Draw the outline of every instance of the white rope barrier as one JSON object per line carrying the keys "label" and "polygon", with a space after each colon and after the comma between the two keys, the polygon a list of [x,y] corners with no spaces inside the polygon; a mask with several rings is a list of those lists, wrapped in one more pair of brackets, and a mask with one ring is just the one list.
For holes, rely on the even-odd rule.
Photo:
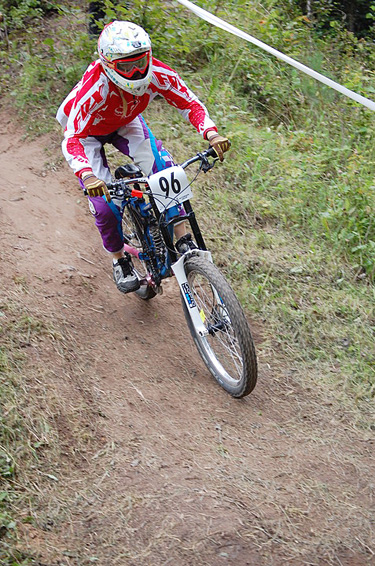
{"label": "white rope barrier", "polygon": [[259,47],[308,75],[332,88],[350,98],[370,109],[375,111],[375,102],[360,95],[317,72],[302,64],[279,51],[271,47],[223,20],[201,8],[188,0],[176,0],[201,18],[210,23]]}

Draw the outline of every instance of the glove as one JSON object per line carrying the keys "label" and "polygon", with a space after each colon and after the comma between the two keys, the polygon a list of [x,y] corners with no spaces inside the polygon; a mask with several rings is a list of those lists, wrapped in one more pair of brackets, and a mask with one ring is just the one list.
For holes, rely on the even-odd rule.
{"label": "glove", "polygon": [[225,152],[229,150],[231,144],[229,140],[215,132],[215,133],[209,132],[207,137],[210,145],[215,151],[217,155],[221,162],[225,159],[223,155]]}
{"label": "glove", "polygon": [[107,202],[111,202],[111,198],[108,190],[106,185],[103,181],[99,179],[91,172],[84,172],[81,178],[86,190],[89,197],[96,197],[105,195]]}

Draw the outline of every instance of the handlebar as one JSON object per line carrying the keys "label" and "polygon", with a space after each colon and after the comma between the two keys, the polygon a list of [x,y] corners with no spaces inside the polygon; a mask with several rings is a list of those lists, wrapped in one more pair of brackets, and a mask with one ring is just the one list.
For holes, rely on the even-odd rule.
{"label": "handlebar", "polygon": [[[137,177],[128,179],[124,178],[117,180],[112,183],[107,183],[107,187],[111,195],[121,198],[133,197],[142,198],[144,193],[140,189],[139,184],[144,184],[148,188],[148,177]],[[194,157],[189,159],[181,164],[181,168],[185,169],[192,164],[199,161],[201,162],[200,169],[205,173],[213,167],[218,157],[215,151],[211,146],[208,149],[198,153]],[[215,161],[210,162],[208,157],[213,157]]]}
{"label": "handlebar", "polygon": [[[210,147],[209,149],[199,153],[194,157],[188,160],[181,164],[181,167],[184,169],[190,165],[191,164],[200,160],[202,165],[201,166],[203,171],[206,172],[214,166],[215,165],[211,164],[208,160],[208,157],[212,157],[216,158],[214,162],[213,163],[216,161],[217,157],[218,157],[214,148]],[[209,167],[206,169],[207,164]]]}

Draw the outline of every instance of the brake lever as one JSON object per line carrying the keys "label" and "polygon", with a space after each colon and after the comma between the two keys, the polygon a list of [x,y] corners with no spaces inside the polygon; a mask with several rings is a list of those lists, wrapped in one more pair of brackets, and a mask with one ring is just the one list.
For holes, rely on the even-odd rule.
{"label": "brake lever", "polygon": [[209,162],[208,158],[205,154],[201,153],[197,155],[199,155],[201,162],[199,169],[206,173],[211,169],[213,168],[218,158],[214,159],[212,163]]}
{"label": "brake lever", "polygon": [[124,196],[124,189],[121,187],[116,186],[118,187],[112,185],[112,183],[108,183],[107,186],[108,191],[111,197],[118,198],[123,198]]}
{"label": "brake lever", "polygon": [[146,191],[142,191],[138,183],[134,183],[134,188],[127,186],[113,186],[116,184],[106,184],[109,191],[110,196],[114,198],[123,199],[132,197],[143,198],[145,193],[148,194]]}

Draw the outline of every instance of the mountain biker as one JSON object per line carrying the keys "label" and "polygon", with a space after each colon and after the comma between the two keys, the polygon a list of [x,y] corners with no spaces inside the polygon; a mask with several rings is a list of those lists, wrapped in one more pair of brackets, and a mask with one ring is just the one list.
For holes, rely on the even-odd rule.
{"label": "mountain biker", "polygon": [[[221,162],[230,145],[229,140],[219,134],[205,107],[174,70],[152,56],[150,38],[144,29],[134,23],[123,21],[114,21],[104,28],[98,39],[99,58],[88,67],[82,78],[59,107],[56,118],[65,129],[62,149],[64,156],[88,195],[89,206],[101,235],[104,248],[113,256],[113,277],[118,289],[125,293],[139,289],[139,281],[133,269],[130,255],[124,252],[120,209],[111,200],[106,184],[112,180],[104,151],[104,144],[110,143],[137,164],[146,176],[174,165],[173,159],[161,142],[154,137],[141,114],[157,95],[161,95],[187,119],[215,150]],[[196,247],[190,234],[186,234],[185,221],[175,225],[176,248],[181,253],[190,247]],[[174,207],[173,216],[184,215],[182,208]]]}

